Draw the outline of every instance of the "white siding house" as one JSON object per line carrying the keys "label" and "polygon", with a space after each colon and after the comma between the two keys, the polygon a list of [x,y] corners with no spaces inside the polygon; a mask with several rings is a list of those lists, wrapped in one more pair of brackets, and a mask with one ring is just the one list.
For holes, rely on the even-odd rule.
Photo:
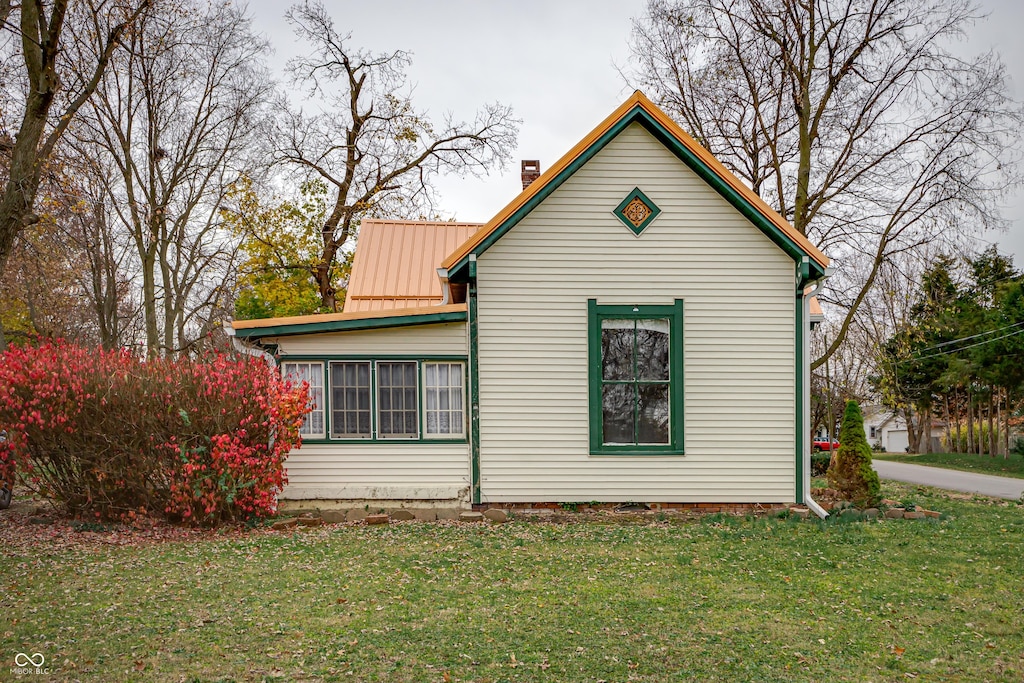
{"label": "white siding house", "polygon": [[[485,225],[365,221],[348,294],[366,308],[333,315],[234,323],[240,341],[272,352],[284,371],[319,380],[324,399],[307,421],[305,444],[289,457],[287,497],[302,499],[456,500],[479,505],[535,502],[804,503],[809,480],[808,357],[812,293],[829,272],[827,258],[638,92]],[[421,268],[432,263],[438,277],[391,278],[387,293],[355,276],[384,268]],[[393,254],[396,243],[418,254],[404,263]],[[453,224],[470,236],[452,251]],[[430,304],[401,309],[401,300]]]}

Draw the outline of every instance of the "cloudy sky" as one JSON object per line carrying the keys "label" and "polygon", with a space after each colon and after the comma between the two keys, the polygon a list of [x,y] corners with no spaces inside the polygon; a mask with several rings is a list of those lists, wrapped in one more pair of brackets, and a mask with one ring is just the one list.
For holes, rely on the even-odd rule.
{"label": "cloudy sky", "polygon": [[[379,52],[402,49],[413,53],[410,80],[415,83],[414,104],[437,118],[449,112],[462,119],[471,119],[480,104],[497,101],[510,105],[522,121],[518,148],[509,167],[482,179],[445,178],[440,184],[442,216],[484,223],[520,191],[519,159],[540,159],[546,169],[622,102],[631,92],[616,68],[627,64],[631,20],[641,15],[646,0],[488,0],[378,0],[366,2],[326,1],[340,33],[352,33],[352,45]],[[980,9],[990,16],[973,27],[960,48],[968,52],[999,51],[1008,70],[1015,99],[1024,100],[1024,43],[1019,36],[1024,23],[1024,0],[980,0]],[[276,49],[270,63],[277,69],[303,49],[282,17],[287,4],[278,0],[250,0],[249,7],[257,31],[265,34]],[[1014,222],[1008,233],[983,235],[984,240],[999,243],[1001,251],[1012,253],[1018,266],[1024,266],[1024,194],[1024,190],[1008,200],[1005,214]]]}

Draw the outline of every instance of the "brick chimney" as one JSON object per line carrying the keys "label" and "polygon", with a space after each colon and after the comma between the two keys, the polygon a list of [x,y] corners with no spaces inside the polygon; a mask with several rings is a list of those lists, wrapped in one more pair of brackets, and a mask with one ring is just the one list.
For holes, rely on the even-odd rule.
{"label": "brick chimney", "polygon": [[523,189],[525,189],[540,176],[540,164],[539,160],[522,160],[521,165],[522,173],[521,173]]}

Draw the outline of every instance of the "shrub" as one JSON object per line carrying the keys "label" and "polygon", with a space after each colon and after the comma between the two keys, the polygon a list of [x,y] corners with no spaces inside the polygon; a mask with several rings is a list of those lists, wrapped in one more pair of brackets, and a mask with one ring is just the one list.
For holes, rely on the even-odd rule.
{"label": "shrub", "polygon": [[[949,439],[943,434],[942,441],[944,448],[950,452],[959,453],[967,453],[972,452],[969,448],[968,431],[968,424],[956,424],[951,427]],[[987,422],[973,421],[973,435],[974,451],[976,454],[980,442],[982,454],[989,454],[989,427]],[[1000,443],[1002,438],[1002,432],[996,425],[994,428],[996,444]]]}
{"label": "shrub", "polygon": [[854,401],[847,401],[840,430],[840,446],[835,455],[834,461],[827,471],[827,475],[830,487],[837,490],[847,499],[860,506],[876,505],[880,499],[880,482],[877,474],[872,468],[871,449],[866,438],[863,423],[863,418],[858,404]]}
{"label": "shrub", "polygon": [[826,475],[831,459],[831,452],[811,453],[811,475],[814,477],[822,477]]}
{"label": "shrub", "polygon": [[74,515],[89,514],[103,519],[126,520],[140,514],[162,515],[171,520],[200,525],[267,515],[276,512],[276,494],[285,483],[284,458],[300,441],[298,431],[307,408],[307,387],[292,388],[259,358],[218,355],[200,359],[159,359],[144,361],[126,352],[111,352],[47,342],[37,347],[13,348],[0,356],[0,423],[8,432],[8,441],[0,447],[0,465],[9,472],[16,468],[30,489],[48,497]]}

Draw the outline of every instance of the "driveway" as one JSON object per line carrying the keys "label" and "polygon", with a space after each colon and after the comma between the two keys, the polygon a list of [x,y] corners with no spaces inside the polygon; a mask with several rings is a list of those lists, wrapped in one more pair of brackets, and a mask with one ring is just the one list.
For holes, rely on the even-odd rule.
{"label": "driveway", "polygon": [[1024,493],[1024,479],[1004,477],[966,472],[919,465],[876,460],[871,463],[881,478],[946,489],[1014,500],[1019,499]]}

